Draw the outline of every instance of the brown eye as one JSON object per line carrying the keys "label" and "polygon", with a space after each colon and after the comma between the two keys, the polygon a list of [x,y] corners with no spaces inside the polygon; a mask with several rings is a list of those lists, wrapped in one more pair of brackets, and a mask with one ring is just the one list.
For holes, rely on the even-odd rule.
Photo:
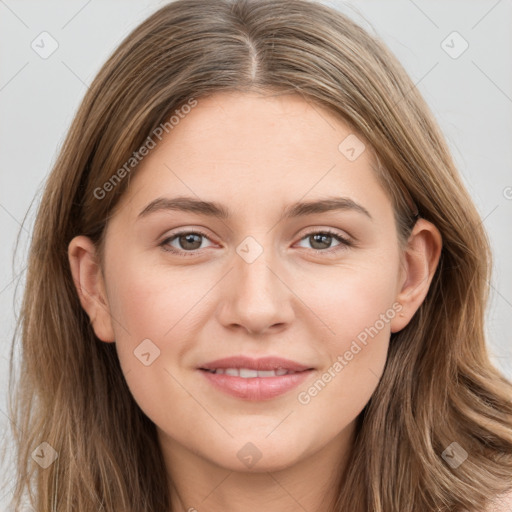
{"label": "brown eye", "polygon": [[[313,250],[321,252],[334,252],[352,246],[352,243],[347,239],[335,232],[327,230],[322,231],[318,231],[307,234],[300,240],[307,240]],[[333,241],[339,242],[333,246],[332,245]]]}
{"label": "brown eye", "polygon": [[180,248],[191,250],[195,250],[200,248],[202,243],[202,236],[198,234],[194,233],[188,233],[190,234],[180,235],[177,238],[178,242],[181,247]]}
{"label": "brown eye", "polygon": [[167,251],[187,256],[190,255],[190,256],[194,255],[194,251],[200,250],[204,239],[209,240],[209,239],[204,233],[192,231],[182,231],[167,238],[160,244],[163,249]]}
{"label": "brown eye", "polygon": [[309,240],[313,249],[325,249],[329,248],[333,240],[333,236],[325,233],[319,233],[317,234],[309,235]]}

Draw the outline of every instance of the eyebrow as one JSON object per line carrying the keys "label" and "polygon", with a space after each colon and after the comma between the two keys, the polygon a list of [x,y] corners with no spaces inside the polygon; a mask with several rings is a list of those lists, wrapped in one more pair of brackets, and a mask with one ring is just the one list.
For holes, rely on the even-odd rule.
{"label": "eyebrow", "polygon": [[[225,206],[213,201],[203,201],[193,197],[185,196],[181,196],[173,198],[160,197],[151,202],[139,213],[138,218],[145,217],[154,212],[171,210],[194,213],[224,220],[230,219],[231,215],[230,211]],[[304,202],[300,202],[294,203],[286,207],[282,215],[282,219],[291,218],[327,212],[334,211],[354,211],[363,214],[373,220],[372,216],[366,208],[347,197],[328,197],[328,198]]]}

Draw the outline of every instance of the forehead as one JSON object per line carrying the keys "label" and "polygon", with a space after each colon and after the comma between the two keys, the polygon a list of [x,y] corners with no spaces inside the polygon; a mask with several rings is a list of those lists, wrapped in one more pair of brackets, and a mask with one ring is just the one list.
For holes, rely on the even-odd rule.
{"label": "forehead", "polygon": [[359,203],[371,203],[382,199],[383,192],[376,178],[374,156],[366,143],[336,114],[298,95],[222,92],[197,100],[197,105],[184,115],[140,163],[134,174],[128,193],[138,203],[163,195],[194,195],[202,199],[214,199],[219,202],[229,202],[233,211],[259,208],[267,211],[270,203],[290,203],[330,195],[347,196]]}

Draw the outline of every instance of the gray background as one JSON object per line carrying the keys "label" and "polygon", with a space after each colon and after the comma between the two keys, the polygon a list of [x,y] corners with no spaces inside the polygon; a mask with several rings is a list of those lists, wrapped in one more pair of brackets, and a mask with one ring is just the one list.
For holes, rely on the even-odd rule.
{"label": "gray background", "polygon": [[[494,363],[512,379],[512,346],[510,339],[512,324],[512,245],[510,224],[512,220],[512,36],[511,30],[512,0],[364,0],[343,3],[335,1],[325,2],[345,12],[367,29],[381,37],[401,61],[435,114],[445,134],[463,178],[477,206],[490,237],[494,254],[494,269],[487,326],[490,350]],[[124,0],[54,1],[0,0],[0,222],[2,238],[0,249],[0,425],[5,432],[9,422],[6,409],[8,359],[15,318],[22,292],[26,247],[41,187],[54,162],[75,111],[89,84],[110,53],[128,32],[165,2]],[[45,30],[59,43],[57,50],[44,60],[30,45]],[[6,510],[9,489],[0,494],[0,510]],[[13,247],[20,231],[20,251],[13,261]],[[10,473],[7,460],[0,473],[6,475],[8,485]],[[453,58],[463,47],[465,40],[469,46],[459,57]],[[19,227],[35,197],[23,229]],[[15,294],[17,277],[22,279]]]}

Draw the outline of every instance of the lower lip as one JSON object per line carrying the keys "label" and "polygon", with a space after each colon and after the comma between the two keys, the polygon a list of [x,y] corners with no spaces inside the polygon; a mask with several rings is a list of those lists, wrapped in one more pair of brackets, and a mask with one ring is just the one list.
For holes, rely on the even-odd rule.
{"label": "lower lip", "polygon": [[259,401],[271,399],[284,394],[300,384],[311,374],[312,370],[308,370],[286,375],[273,377],[263,377],[245,378],[223,374],[216,374],[203,370],[199,370],[209,381],[213,386],[229,395],[246,400]]}

